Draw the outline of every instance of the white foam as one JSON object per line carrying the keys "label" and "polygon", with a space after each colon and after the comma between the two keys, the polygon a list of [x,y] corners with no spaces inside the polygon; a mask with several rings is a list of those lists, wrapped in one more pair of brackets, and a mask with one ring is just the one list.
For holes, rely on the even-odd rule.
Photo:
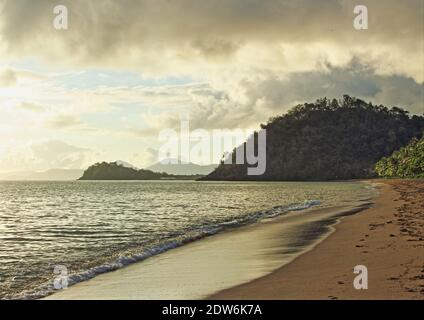
{"label": "white foam", "polygon": [[[199,239],[216,234],[222,231],[230,228],[234,228],[256,222],[263,219],[276,217],[294,211],[304,210],[316,205],[322,204],[319,200],[309,200],[301,203],[274,207],[268,210],[250,213],[242,218],[231,220],[217,224],[205,225],[193,230],[189,230],[184,236],[181,236],[176,239],[165,242],[146,249],[139,253],[128,256],[124,255],[119,256],[115,261],[97,266],[76,274],[70,275],[68,279],[68,285],[71,286],[77,283],[91,279],[100,274],[116,270],[124,267],[130,264],[138,262]],[[26,291],[20,294],[16,299],[38,299],[56,292],[51,281],[42,285],[35,290],[30,291]]]}

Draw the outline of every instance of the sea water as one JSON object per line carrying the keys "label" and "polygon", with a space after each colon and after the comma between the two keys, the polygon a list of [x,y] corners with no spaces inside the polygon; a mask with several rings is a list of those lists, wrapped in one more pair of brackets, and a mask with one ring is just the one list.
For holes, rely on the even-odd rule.
{"label": "sea water", "polygon": [[290,182],[244,182],[144,181],[104,181],[100,182],[79,181],[75,182],[0,182],[0,298],[38,298],[54,292],[54,281],[57,277],[58,266],[66,269],[69,285],[92,278],[99,274],[118,269],[213,234],[251,224],[264,219],[269,219],[314,207],[325,208],[344,206],[369,201],[373,190],[366,184],[353,182],[300,183]]}

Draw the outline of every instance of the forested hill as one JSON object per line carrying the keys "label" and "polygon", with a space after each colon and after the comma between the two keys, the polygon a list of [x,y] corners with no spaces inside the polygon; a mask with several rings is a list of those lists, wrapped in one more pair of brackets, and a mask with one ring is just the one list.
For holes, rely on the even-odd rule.
{"label": "forested hill", "polygon": [[[414,137],[420,138],[424,130],[424,117],[415,115],[410,117],[407,111],[397,107],[390,108],[380,105],[375,105],[345,95],[341,100],[320,99],[315,102],[296,106],[284,115],[272,118],[269,122],[261,127],[266,130],[267,142],[267,167],[265,173],[260,176],[247,176],[247,165],[225,164],[220,164],[216,170],[202,180],[303,180],[307,181],[367,178],[376,176],[374,168],[378,161],[404,146]],[[232,157],[235,164],[235,152]]]}

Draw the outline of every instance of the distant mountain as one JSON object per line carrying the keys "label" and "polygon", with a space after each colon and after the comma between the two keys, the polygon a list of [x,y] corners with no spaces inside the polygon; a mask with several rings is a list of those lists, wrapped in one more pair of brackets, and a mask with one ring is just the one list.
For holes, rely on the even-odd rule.
{"label": "distant mountain", "polygon": [[[148,169],[157,172],[164,172],[173,175],[207,175],[217,168],[218,165],[201,165],[190,163],[184,164],[177,160],[168,159],[157,163],[147,168]],[[176,162],[176,164],[172,164]]]}
{"label": "distant mountain", "polygon": [[15,172],[0,174],[0,180],[8,180],[15,181],[19,180],[24,181],[68,181],[77,180],[83,174],[83,170],[77,169],[53,169],[42,172],[28,171]]}
{"label": "distant mountain", "polygon": [[340,100],[319,99],[314,103],[306,103],[295,107],[285,114],[271,119],[268,123],[260,127],[266,130],[266,172],[260,176],[247,176],[247,164],[235,164],[235,152],[231,153],[232,164],[221,163],[218,168],[202,180],[266,180],[270,181],[287,180],[307,180],[311,181],[349,179],[375,177],[375,165],[382,157],[386,157],[407,144],[414,137],[421,138],[424,131],[424,117],[415,115],[410,117],[408,112],[398,107],[388,108],[381,105],[374,105],[346,95]]}
{"label": "distant mountain", "polygon": [[396,151],[391,155],[380,160],[376,165],[376,171],[380,177],[395,178],[417,178],[424,179],[424,138],[420,139],[413,138],[411,142],[406,146]]}
{"label": "distant mountain", "polygon": [[135,166],[127,162],[121,160],[117,160],[116,163],[121,166],[134,169],[137,170],[139,170],[139,168],[135,167]]}
{"label": "distant mountain", "polygon": [[79,180],[193,180],[203,177],[199,175],[171,175],[166,173],[162,173],[154,172],[150,170],[140,169],[138,170],[131,167],[126,166],[119,162],[115,162],[109,163],[104,162],[100,163],[97,163],[91,166],[86,170],[84,172],[82,176]]}

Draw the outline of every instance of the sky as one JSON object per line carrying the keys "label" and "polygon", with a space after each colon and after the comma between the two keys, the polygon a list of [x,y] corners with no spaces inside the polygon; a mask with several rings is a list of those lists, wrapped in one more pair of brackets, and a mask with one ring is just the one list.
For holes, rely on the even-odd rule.
{"label": "sky", "polygon": [[[345,93],[378,104],[402,107],[414,114],[423,114],[424,70],[424,0],[360,0],[266,0],[95,0],[0,0],[0,171],[41,171],[53,168],[85,168],[94,162],[124,160],[142,168],[157,161],[158,151],[163,143],[158,138],[162,129],[178,130],[182,117],[190,119],[190,129],[214,130],[239,128],[247,131],[258,128],[270,118],[284,113],[296,104],[313,101],[320,97],[339,98]],[[353,27],[354,7],[360,3],[368,8],[368,30],[357,30]],[[53,10],[59,4],[68,8],[68,30],[56,30],[53,23],[56,16]],[[217,162],[223,154],[214,152],[209,162]]]}

